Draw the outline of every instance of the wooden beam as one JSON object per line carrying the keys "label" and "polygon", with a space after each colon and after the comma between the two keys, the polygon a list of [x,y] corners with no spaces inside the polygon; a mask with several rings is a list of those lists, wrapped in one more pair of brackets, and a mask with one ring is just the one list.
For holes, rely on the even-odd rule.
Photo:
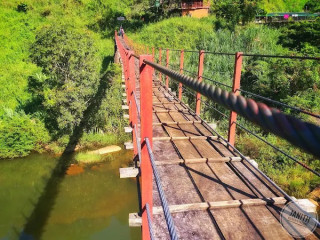
{"label": "wooden beam", "polygon": [[219,138],[216,136],[183,136],[181,137],[153,137],[153,141],[166,141],[173,140],[171,141],[178,140],[196,140],[201,139],[205,140],[207,139],[211,139],[215,140]]}
{"label": "wooden beam", "polygon": [[[160,161],[156,161],[156,165],[163,165],[180,164],[182,163],[186,164],[203,163],[207,163],[207,162],[211,163],[218,162],[238,162],[242,161],[242,158],[240,157],[219,157],[215,158],[200,158],[182,159],[164,160]],[[250,157],[245,157],[248,158]]]}
{"label": "wooden beam", "polygon": [[175,112],[190,113],[191,115],[191,112],[190,111],[186,109],[187,110],[177,110],[174,109],[170,110],[153,110],[153,113],[164,113]]}
{"label": "wooden beam", "polygon": [[133,178],[138,176],[139,174],[139,168],[132,167],[129,167],[125,168],[119,168],[120,178]]}
{"label": "wooden beam", "polygon": [[167,102],[169,103],[163,102],[153,102],[153,106],[155,106],[165,104],[172,104],[176,105],[177,104],[182,104],[179,102]]}
{"label": "wooden beam", "polygon": [[189,125],[198,123],[202,123],[202,121],[181,121],[179,122],[167,122],[153,123],[153,126],[170,125]]}
{"label": "wooden beam", "polygon": [[[169,209],[171,213],[175,213],[188,211],[201,210],[205,210],[209,208],[209,204],[207,202],[204,202],[200,203],[193,203],[189,204],[173,205],[169,206]],[[153,213],[155,214],[159,214],[163,213],[162,205],[158,207],[153,207]]]}
{"label": "wooden beam", "polygon": [[[183,212],[190,211],[203,211],[209,209],[231,208],[233,208],[243,206],[260,206],[269,204],[270,205],[282,205],[286,203],[288,201],[283,197],[273,197],[275,198],[257,199],[251,199],[235,200],[225,201],[209,202],[193,203],[189,204],[171,205],[169,207],[170,212],[173,213]],[[162,206],[156,206],[158,207],[153,207],[153,214],[162,214],[163,212]]]}
{"label": "wooden beam", "polygon": [[142,225],[142,218],[137,214],[139,213],[129,213],[129,227],[141,227]]}

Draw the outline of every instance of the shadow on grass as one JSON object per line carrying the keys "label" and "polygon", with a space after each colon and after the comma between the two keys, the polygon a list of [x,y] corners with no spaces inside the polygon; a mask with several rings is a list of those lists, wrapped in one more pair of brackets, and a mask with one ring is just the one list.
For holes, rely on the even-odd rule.
{"label": "shadow on grass", "polygon": [[[56,200],[56,198],[59,193],[60,186],[64,178],[72,159],[72,154],[76,146],[83,134],[84,130],[88,128],[90,118],[93,117],[100,107],[103,99],[105,97],[106,91],[110,86],[111,82],[111,76],[108,72],[101,77],[97,93],[91,99],[87,108],[84,112],[83,117],[79,125],[74,128],[73,135],[71,136],[68,144],[53,170],[50,177],[47,181],[40,197],[34,205],[34,209],[28,218],[26,216],[26,223],[21,233],[19,233],[19,239],[25,240],[28,239],[41,239],[45,227]],[[113,57],[107,57],[104,61],[106,65],[105,68],[112,61]]]}

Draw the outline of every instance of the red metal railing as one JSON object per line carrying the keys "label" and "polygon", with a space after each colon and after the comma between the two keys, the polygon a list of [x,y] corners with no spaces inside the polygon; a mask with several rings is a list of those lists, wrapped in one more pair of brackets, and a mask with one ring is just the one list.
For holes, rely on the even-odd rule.
{"label": "red metal railing", "polygon": [[[152,78],[154,69],[159,70],[159,81],[162,81],[162,73],[166,75],[165,88],[169,88],[169,78],[177,80],[179,77],[178,97],[181,101],[183,87],[182,82],[187,86],[197,92],[195,100],[196,102],[196,114],[200,115],[201,111],[201,93],[208,98],[208,96],[231,109],[229,119],[229,124],[228,139],[227,143],[228,147],[236,151],[234,147],[236,134],[237,118],[236,110],[240,115],[245,116],[250,112],[252,119],[249,120],[267,128],[272,132],[290,141],[291,136],[283,136],[276,131],[277,127],[265,123],[267,115],[270,121],[270,117],[273,110],[263,104],[254,102],[252,99],[239,98],[240,84],[243,56],[253,56],[250,54],[245,54],[238,52],[234,54],[230,53],[217,53],[207,52],[203,50],[197,51],[166,49],[166,68],[162,64],[162,48],[159,49],[159,61],[157,65],[154,60],[155,54],[155,48],[152,48],[152,55],[145,55],[135,56],[133,51],[126,49],[115,33],[115,38],[124,67],[125,82],[127,94],[127,102],[129,106],[130,124],[134,128],[133,135],[134,151],[136,155],[141,148],[141,163],[140,167],[141,171],[142,205],[142,233],[143,239],[150,239],[150,234],[146,209],[147,203],[152,210],[153,206],[152,191],[152,179],[153,173],[150,156],[147,149],[145,139],[149,139],[149,144],[152,148]],[[233,77],[232,93],[217,91],[217,97],[208,84],[200,83],[204,78],[203,73],[205,54],[213,54],[235,56],[234,72]],[[170,51],[175,51],[180,52],[180,74],[184,73],[184,52],[190,52],[199,53],[197,80],[194,80],[184,75],[178,76],[179,74],[168,68],[169,62]],[[135,82],[135,70],[134,58],[139,58],[140,84],[140,117],[141,143],[139,144],[137,133],[138,120],[137,113],[138,106],[134,98],[136,89]],[[294,131],[294,126],[304,124],[309,127],[308,123],[302,123],[290,118],[293,122],[291,124]],[[318,58],[278,56],[281,58],[289,58],[312,59],[319,60]],[[319,174],[311,169],[307,166],[304,167],[320,176]],[[258,55],[261,57],[277,57],[266,55]],[[274,112],[275,118],[282,113]],[[300,162],[293,158],[291,159],[303,166]],[[289,200],[292,198],[284,194]],[[285,119],[279,117],[278,121]],[[262,115],[257,117],[257,112]],[[277,125],[275,120],[272,125]],[[152,212],[151,210],[150,217],[152,220]],[[261,119],[265,119],[265,121],[260,122]],[[236,105],[235,101],[239,101]],[[319,130],[311,126],[315,130]],[[267,180],[271,180],[266,177]]]}

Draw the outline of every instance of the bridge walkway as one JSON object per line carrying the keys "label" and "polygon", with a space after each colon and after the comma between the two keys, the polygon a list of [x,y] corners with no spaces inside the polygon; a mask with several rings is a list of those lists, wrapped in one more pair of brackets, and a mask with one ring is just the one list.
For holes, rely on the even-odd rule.
{"label": "bridge walkway", "polygon": [[[280,224],[280,213],[286,202],[282,194],[263,177],[258,171],[232,151],[221,141],[208,124],[164,86],[157,78],[156,74],[153,74],[153,151],[157,167],[178,235],[179,239],[293,239]],[[170,239],[158,191],[153,177],[153,231],[156,239]],[[135,92],[139,103],[140,101],[139,76],[139,61],[135,58],[136,84]],[[313,234],[306,239],[318,239]]]}
{"label": "bridge walkway", "polygon": [[[181,102],[160,83],[154,73],[153,86],[153,151],[162,183],[169,205],[175,209],[172,215],[180,239],[292,239],[288,233],[284,230],[279,221],[280,212],[286,200],[279,198],[281,204],[268,206],[260,203],[256,206],[249,204],[241,207],[236,200],[261,199],[268,199],[282,196],[273,186],[263,180],[259,173],[248,164],[242,161],[236,161],[238,156],[227,148],[223,143],[216,139],[209,126],[192,110]],[[157,188],[154,181],[153,188],[153,201],[154,205],[153,228],[156,239],[170,239],[168,233]],[[136,84],[136,93],[138,101],[140,100],[138,67],[136,70],[137,77]]]}

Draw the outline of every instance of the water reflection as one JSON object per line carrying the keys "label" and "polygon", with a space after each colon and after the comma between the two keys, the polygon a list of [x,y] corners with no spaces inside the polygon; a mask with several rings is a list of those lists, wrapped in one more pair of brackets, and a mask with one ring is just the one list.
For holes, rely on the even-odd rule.
{"label": "water reflection", "polygon": [[[114,155],[108,162],[83,167],[84,171],[77,174],[69,175],[65,176],[60,184],[59,191],[56,197],[46,223],[42,230],[41,239],[136,239],[140,239],[140,230],[136,228],[128,228],[128,213],[138,211],[138,205],[136,183],[133,179],[120,179],[118,171],[119,167],[128,164],[132,158],[132,153],[127,151],[123,151]],[[0,177],[0,239],[18,239],[21,232],[26,222],[26,218],[33,210],[35,202],[38,198],[44,185],[43,179],[47,179],[56,163],[57,159],[46,155],[34,155],[26,158],[9,161],[1,161],[0,166],[2,173]],[[21,239],[37,239],[36,235],[31,232],[20,236]]]}

